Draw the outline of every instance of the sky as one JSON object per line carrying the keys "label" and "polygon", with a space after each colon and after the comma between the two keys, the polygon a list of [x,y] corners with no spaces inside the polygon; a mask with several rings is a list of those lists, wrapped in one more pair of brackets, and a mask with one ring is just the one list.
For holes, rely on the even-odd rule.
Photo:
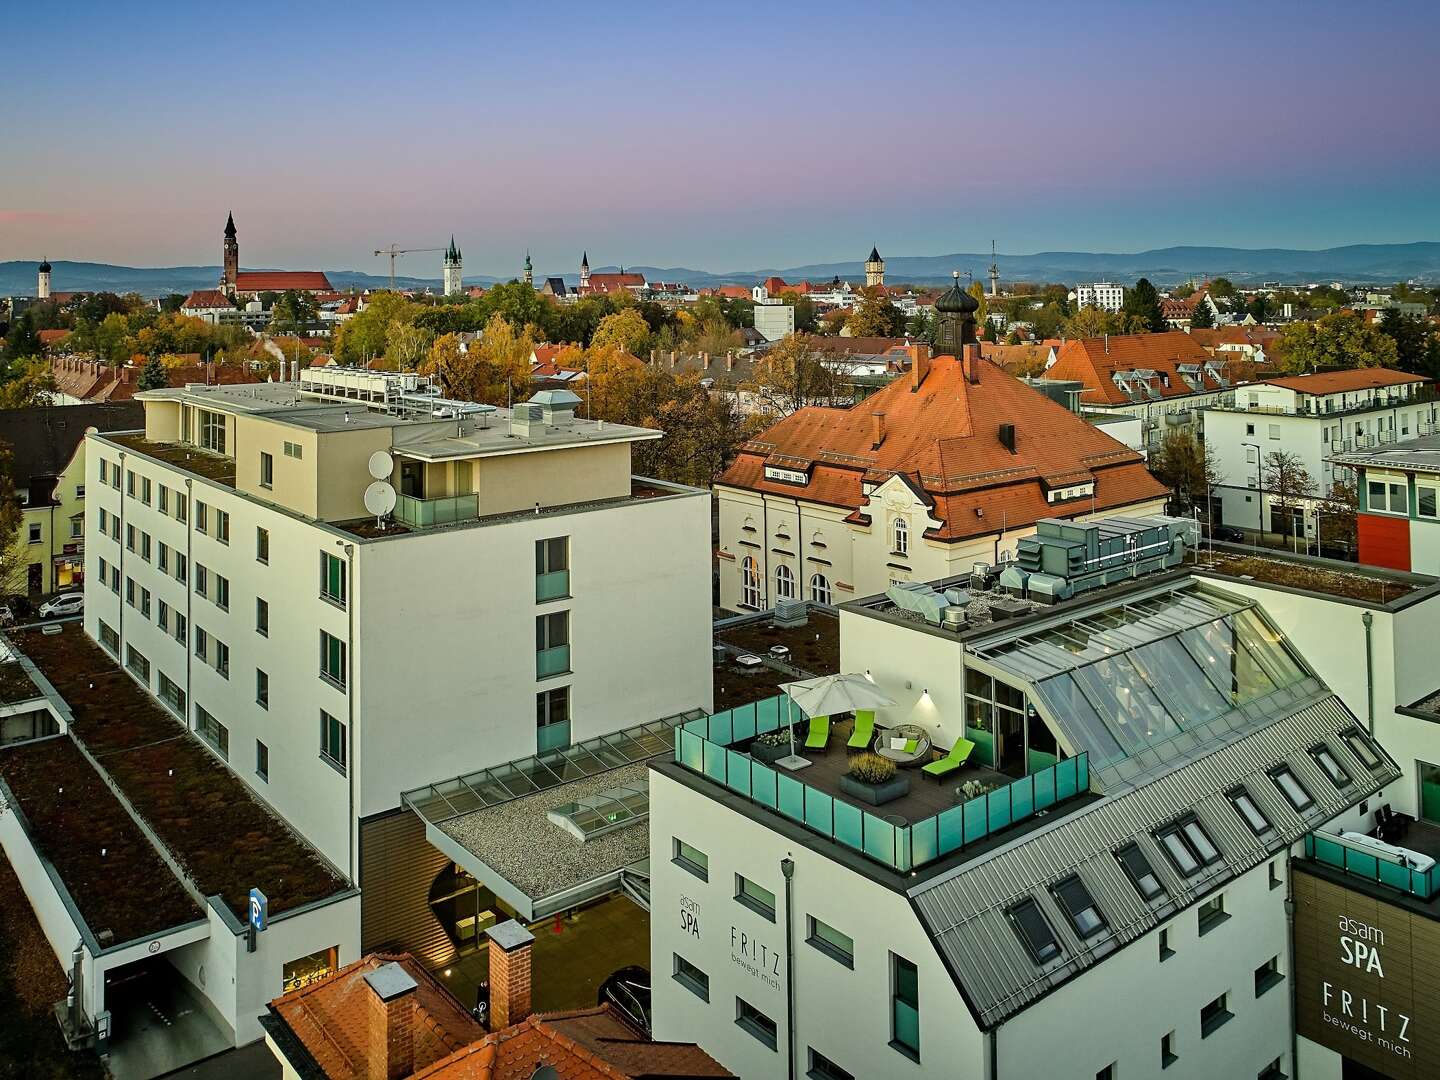
{"label": "sky", "polygon": [[[79,2],[17,5],[4,16],[5,58],[0,74],[0,259],[60,259],[151,266],[219,264],[225,213],[235,212],[243,267],[387,271],[375,247],[441,248],[454,233],[468,274],[516,275],[528,248],[538,274],[573,272],[584,249],[593,265],[680,266],[718,272],[862,259],[875,243],[887,257],[973,251],[1135,251],[1178,244],[1305,248],[1440,239],[1440,3],[1212,0],[1203,5],[1033,0],[1026,4],[832,2],[818,6],[523,3],[272,5],[261,0],[232,8]],[[439,276],[438,251],[401,258],[401,273]]]}

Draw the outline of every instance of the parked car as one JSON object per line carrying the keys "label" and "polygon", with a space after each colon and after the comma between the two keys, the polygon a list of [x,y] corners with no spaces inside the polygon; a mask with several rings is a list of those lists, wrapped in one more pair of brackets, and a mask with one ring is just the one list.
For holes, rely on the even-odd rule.
{"label": "parked car", "polygon": [[60,618],[79,615],[83,612],[84,604],[84,593],[67,593],[58,595],[41,605],[38,612],[39,617],[43,619]]}
{"label": "parked car", "polygon": [[1239,543],[1245,542],[1245,533],[1240,529],[1232,526],[1218,525],[1212,527],[1210,533],[1211,539],[1222,542]]}
{"label": "parked car", "polygon": [[611,974],[602,984],[599,990],[597,1004],[604,1004],[608,1002],[630,1019],[631,1023],[647,1033],[651,1031],[651,988],[650,973],[641,966],[627,966]]}

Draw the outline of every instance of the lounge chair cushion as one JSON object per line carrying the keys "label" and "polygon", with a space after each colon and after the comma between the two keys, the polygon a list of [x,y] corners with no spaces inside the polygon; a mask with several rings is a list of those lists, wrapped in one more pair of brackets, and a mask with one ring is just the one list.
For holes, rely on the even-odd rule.
{"label": "lounge chair cushion", "polygon": [[943,757],[925,765],[922,770],[927,774],[934,776],[943,776],[962,767],[966,762],[975,748],[975,744],[971,741],[962,738],[958,740],[947,754]]}

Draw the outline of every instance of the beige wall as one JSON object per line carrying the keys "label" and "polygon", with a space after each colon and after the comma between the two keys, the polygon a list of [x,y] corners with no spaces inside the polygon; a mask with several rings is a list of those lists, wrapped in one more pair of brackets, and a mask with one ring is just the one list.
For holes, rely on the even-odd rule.
{"label": "beige wall", "polygon": [[145,437],[149,442],[176,442],[179,438],[180,403],[176,401],[145,401]]}
{"label": "beige wall", "polygon": [[628,496],[631,489],[630,445],[624,442],[568,449],[547,450],[542,453],[524,453],[479,459],[479,512],[481,516],[505,513],[531,508],[537,503],[544,507]]}
{"label": "beige wall", "polygon": [[[270,419],[236,415],[234,429],[235,439],[231,446],[236,462],[236,486],[238,490],[310,517],[316,516],[317,502],[316,474],[318,465],[317,436],[314,431],[277,423]],[[260,485],[260,456],[262,452],[272,454],[274,485],[268,490]],[[283,454],[286,441],[301,446],[301,457],[297,459]]]}
{"label": "beige wall", "polygon": [[[369,457],[377,450],[389,450],[391,446],[391,428],[363,428],[346,431],[322,433],[314,436],[318,443],[314,457],[316,473],[316,510],[313,515],[324,521],[342,521],[368,516],[364,504],[364,492],[372,480],[368,470]],[[277,474],[280,466],[277,458]]]}

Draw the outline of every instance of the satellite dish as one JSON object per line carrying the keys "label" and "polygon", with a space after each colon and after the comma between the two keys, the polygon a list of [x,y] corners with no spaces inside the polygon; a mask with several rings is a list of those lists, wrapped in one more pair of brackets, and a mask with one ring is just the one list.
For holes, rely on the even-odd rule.
{"label": "satellite dish", "polygon": [[368,486],[364,495],[364,504],[367,511],[379,517],[389,514],[394,508],[397,500],[395,489],[387,482],[378,480]]}
{"label": "satellite dish", "polygon": [[375,480],[388,481],[393,471],[394,464],[391,455],[383,450],[377,450],[369,457],[368,468],[370,474]]}

